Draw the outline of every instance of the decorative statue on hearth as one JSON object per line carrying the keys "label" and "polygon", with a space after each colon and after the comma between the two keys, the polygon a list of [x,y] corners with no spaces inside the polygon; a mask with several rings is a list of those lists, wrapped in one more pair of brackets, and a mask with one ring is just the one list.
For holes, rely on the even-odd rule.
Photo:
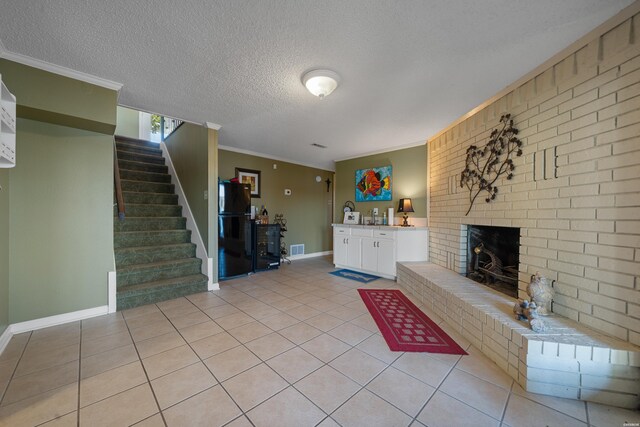
{"label": "decorative statue on hearth", "polygon": [[534,332],[544,332],[547,330],[547,326],[543,319],[542,320],[539,316],[538,308],[535,302],[529,302],[527,299],[522,302],[516,302],[513,308],[517,320],[528,320],[531,328]]}
{"label": "decorative statue on hearth", "polygon": [[554,294],[554,290],[550,285],[548,279],[536,272],[536,274],[531,276],[531,281],[527,288],[527,292],[532,302],[534,302],[538,308],[538,314],[544,316],[551,313],[551,304]]}

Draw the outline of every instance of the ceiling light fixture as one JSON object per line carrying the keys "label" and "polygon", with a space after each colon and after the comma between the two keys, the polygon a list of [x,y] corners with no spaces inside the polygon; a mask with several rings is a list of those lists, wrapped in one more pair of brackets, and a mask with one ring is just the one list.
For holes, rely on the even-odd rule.
{"label": "ceiling light fixture", "polygon": [[338,74],[330,70],[322,69],[318,69],[307,72],[303,77],[302,81],[305,86],[312,94],[321,98],[322,99],[332,93],[336,88],[340,82],[340,78]]}

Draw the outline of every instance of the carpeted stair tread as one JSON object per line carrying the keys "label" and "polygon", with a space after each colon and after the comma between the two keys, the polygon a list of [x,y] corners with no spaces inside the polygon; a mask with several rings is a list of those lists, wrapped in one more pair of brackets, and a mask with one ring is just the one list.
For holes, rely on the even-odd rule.
{"label": "carpeted stair tread", "polygon": [[191,241],[191,230],[162,230],[160,231],[131,231],[114,233],[114,247],[115,249],[127,247],[142,246],[149,246],[169,244],[186,243]]}
{"label": "carpeted stair tread", "polygon": [[[177,204],[146,204],[126,203],[126,218],[145,217],[182,217],[182,207]],[[114,207],[114,216],[118,217],[117,211],[117,207]]]}
{"label": "carpeted stair tread", "polygon": [[144,163],[163,165],[165,164],[165,160],[162,156],[133,153],[124,152],[119,150],[117,154],[119,160],[131,160]]}
{"label": "carpeted stair tread", "polygon": [[207,291],[207,277],[201,274],[195,274],[177,278],[152,281],[143,284],[128,286],[118,290],[117,299],[117,306],[119,310],[136,307],[142,305],[168,300],[191,294]]}
{"label": "carpeted stair tread", "polygon": [[116,136],[116,147],[126,213],[125,220],[119,220],[114,207],[114,253],[116,264],[117,292],[116,296],[118,310],[166,300],[199,292],[207,291],[208,278],[202,274],[202,260],[196,257],[196,245],[191,242],[191,231],[186,229],[186,218],[182,216],[182,207],[178,203],[178,198],[159,145],[148,141]]}
{"label": "carpeted stair tread", "polygon": [[157,173],[153,172],[132,170],[121,168],[120,171],[120,175],[121,179],[135,180],[140,181],[152,182],[169,183],[171,182],[171,175],[164,173]]}
{"label": "carpeted stair tread", "polygon": [[144,264],[175,259],[193,258],[196,254],[196,245],[192,243],[181,243],[177,244],[131,247],[119,248],[114,251],[115,255],[116,265],[120,267],[136,264]]}
{"label": "carpeted stair tread", "polygon": [[175,185],[168,183],[160,183],[144,181],[129,180],[125,179],[121,179],[122,191],[148,192],[146,193],[166,193],[173,194],[175,190]]}
{"label": "carpeted stair tread", "polygon": [[168,166],[164,165],[143,162],[139,161],[131,160],[124,160],[119,158],[118,160],[119,168],[131,170],[144,171],[159,173],[168,173]]}
{"label": "carpeted stair tread", "polygon": [[116,142],[124,143],[133,145],[144,146],[152,148],[158,148],[159,144],[158,143],[140,139],[123,136],[117,135],[115,137]]}
{"label": "carpeted stair tread", "polygon": [[147,154],[151,155],[162,156],[162,150],[158,146],[152,147],[136,144],[132,144],[125,142],[116,142],[116,148],[119,152],[121,151],[133,153]]}
{"label": "carpeted stair tread", "polygon": [[157,280],[186,276],[200,273],[202,261],[198,258],[188,258],[184,259],[176,259],[140,264],[135,264],[118,267],[116,272],[117,280],[117,288],[144,283]]}
{"label": "carpeted stair tread", "polygon": [[174,194],[162,193],[154,193],[146,192],[142,193],[133,191],[123,191],[123,194],[125,202],[125,209],[128,203],[135,204],[143,204],[166,205],[178,205],[178,196]]}
{"label": "carpeted stair tread", "polygon": [[124,220],[114,220],[114,232],[135,231],[170,230],[181,230],[186,228],[186,217],[160,217],[156,216],[144,217],[138,217],[127,215]]}

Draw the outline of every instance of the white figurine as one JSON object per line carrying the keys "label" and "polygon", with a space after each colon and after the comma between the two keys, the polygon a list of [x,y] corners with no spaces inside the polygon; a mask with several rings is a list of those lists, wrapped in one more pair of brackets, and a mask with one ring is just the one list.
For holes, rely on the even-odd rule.
{"label": "white figurine", "polygon": [[533,276],[530,283],[527,287],[527,292],[530,297],[532,302],[535,302],[538,314],[544,316],[550,314],[551,310],[551,304],[554,294],[553,288],[549,284],[547,279],[538,272]]}

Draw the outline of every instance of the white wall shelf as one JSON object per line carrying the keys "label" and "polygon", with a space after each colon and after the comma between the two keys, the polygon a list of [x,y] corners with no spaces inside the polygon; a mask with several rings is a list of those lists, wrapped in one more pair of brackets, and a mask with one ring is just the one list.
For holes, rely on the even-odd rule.
{"label": "white wall shelf", "polygon": [[2,81],[2,77],[0,74],[0,168],[7,168],[14,167],[16,162],[16,98],[8,89]]}

